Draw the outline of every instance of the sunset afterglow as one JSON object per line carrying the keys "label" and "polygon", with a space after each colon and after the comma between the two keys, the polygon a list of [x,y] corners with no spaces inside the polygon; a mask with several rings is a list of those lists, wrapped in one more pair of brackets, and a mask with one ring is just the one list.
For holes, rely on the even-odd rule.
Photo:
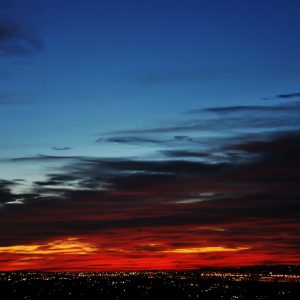
{"label": "sunset afterglow", "polygon": [[106,1],[0,0],[0,271],[115,271],[138,270],[186,270],[215,267],[232,267],[266,265],[300,265],[300,259],[300,52],[300,1],[231,1],[110,0]]}

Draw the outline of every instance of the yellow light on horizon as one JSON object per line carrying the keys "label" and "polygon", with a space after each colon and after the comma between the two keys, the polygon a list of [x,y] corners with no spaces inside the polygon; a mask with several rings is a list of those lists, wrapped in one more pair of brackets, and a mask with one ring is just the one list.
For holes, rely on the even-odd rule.
{"label": "yellow light on horizon", "polygon": [[179,253],[186,254],[201,253],[220,252],[234,252],[251,249],[247,247],[241,247],[231,248],[219,246],[215,246],[213,247],[204,247],[186,248],[181,248],[166,250],[162,252],[171,253]]}
{"label": "yellow light on horizon", "polygon": [[74,238],[69,238],[64,240],[58,240],[46,243],[47,244],[25,245],[20,245],[8,246],[0,247],[0,253],[35,255],[58,254],[88,254],[99,250],[90,244],[82,242],[78,239]]}

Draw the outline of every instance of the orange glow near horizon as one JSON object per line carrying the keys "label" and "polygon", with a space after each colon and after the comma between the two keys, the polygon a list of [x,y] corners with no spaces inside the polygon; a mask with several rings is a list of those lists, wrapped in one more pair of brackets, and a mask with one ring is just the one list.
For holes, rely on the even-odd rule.
{"label": "orange glow near horizon", "polygon": [[214,246],[216,247],[211,247],[193,248],[183,248],[168,250],[167,250],[163,252],[172,253],[195,253],[202,253],[221,252],[234,252],[243,250],[247,250],[250,248],[246,247],[228,248],[220,246]]}
{"label": "orange glow near horizon", "polygon": [[29,245],[16,245],[12,246],[0,247],[0,253],[18,254],[29,255],[36,255],[59,254],[71,254],[82,255],[97,251],[98,249],[94,247],[87,243],[82,243],[76,238],[67,238],[64,240],[56,240],[45,244]]}
{"label": "orange glow near horizon", "polygon": [[[101,249],[97,248],[91,244],[80,242],[78,238],[67,238],[64,240],[58,240],[46,243],[47,244],[27,245],[16,245],[12,246],[0,247],[0,253],[16,254],[29,255],[39,255],[58,254],[62,254],[83,255],[95,252],[101,252]],[[166,253],[175,253],[184,254],[201,253],[224,252],[235,252],[243,250],[247,250],[250,248],[246,247],[228,248],[220,246],[216,246],[212,247],[186,248],[169,249],[159,252]],[[118,252],[131,252],[123,249],[114,248],[109,248],[105,251]],[[159,244],[153,243],[145,244],[140,246],[151,247],[159,246]]]}
{"label": "orange glow near horizon", "polygon": [[[265,261],[278,260],[280,256],[276,256],[271,251],[267,251],[263,249],[255,249],[246,245],[235,245],[227,246],[223,243],[217,245],[215,242],[210,244],[201,242],[197,245],[182,247],[176,247],[172,241],[174,238],[171,234],[169,238],[163,235],[154,240],[153,232],[142,235],[135,235],[132,231],[127,237],[126,233],[122,238],[115,239],[110,236],[94,236],[68,237],[33,244],[5,246],[0,247],[1,271],[28,270],[55,271],[118,271],[141,270],[170,270],[193,269],[210,266],[231,266],[248,265],[263,264]],[[298,258],[294,257],[289,257],[284,263],[294,263]]]}

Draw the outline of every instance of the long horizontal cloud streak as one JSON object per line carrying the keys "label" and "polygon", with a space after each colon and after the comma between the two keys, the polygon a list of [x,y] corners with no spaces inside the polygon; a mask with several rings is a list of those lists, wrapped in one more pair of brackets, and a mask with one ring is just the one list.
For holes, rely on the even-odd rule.
{"label": "long horizontal cloud streak", "polygon": [[263,100],[281,99],[285,99],[298,98],[300,97],[300,92],[295,92],[295,93],[279,94],[273,97],[267,98],[263,98]]}
{"label": "long horizontal cloud streak", "polygon": [[[88,249],[92,249],[82,261],[81,268],[90,270],[107,269],[130,269],[134,263],[137,268],[193,268],[206,265],[227,265],[277,263],[300,263],[299,243],[299,229],[300,213],[298,209],[300,196],[300,161],[299,157],[300,143],[299,109],[299,104],[288,104],[280,110],[279,106],[211,108],[200,112],[217,113],[216,121],[234,124],[243,119],[239,114],[245,115],[245,121],[241,125],[244,129],[255,128],[258,137],[237,132],[227,139],[223,138],[210,149],[199,149],[189,131],[199,129],[199,123],[184,129],[187,135],[177,135],[176,125],[159,132],[159,128],[134,130],[142,138],[132,138],[133,131],[123,131],[122,142],[147,144],[160,140],[156,158],[132,158],[120,157],[116,159],[70,156],[40,156],[16,158],[5,161],[14,164],[27,162],[42,163],[63,162],[61,167],[53,167],[47,173],[45,179],[33,182],[27,193],[15,192],[16,186],[26,184],[21,181],[0,181],[1,206],[0,211],[0,249],[3,253],[3,263],[6,269],[35,268],[46,268],[43,258],[46,253],[50,253],[50,259],[60,263],[50,263],[50,270],[73,270],[76,253],[67,253],[62,257],[51,248],[51,244],[69,245],[70,238],[74,238],[74,250],[82,245]],[[37,254],[28,255],[27,265],[20,261],[15,250],[24,251],[37,248]],[[169,145],[170,137],[166,137],[167,143],[163,143],[165,132],[172,132],[172,137],[181,143]],[[190,119],[189,123],[198,122],[208,128],[216,120],[196,121]],[[262,119],[251,114],[266,110],[271,112]],[[153,140],[146,135],[156,133]],[[228,113],[233,117],[233,121],[228,119]],[[289,122],[283,121],[290,117]]]}
{"label": "long horizontal cloud streak", "polygon": [[296,102],[297,103],[293,103],[282,105],[284,104],[272,106],[264,106],[260,105],[254,106],[238,106],[218,107],[214,107],[202,109],[198,109],[187,111],[186,114],[196,114],[200,113],[209,112],[221,114],[230,113],[230,114],[245,113],[272,113],[276,112],[280,114],[285,113],[292,113],[297,112],[297,109],[299,109],[300,104]]}
{"label": "long horizontal cloud streak", "polygon": [[[284,130],[294,128],[299,128],[300,109],[300,105],[299,101],[294,103],[288,103],[284,105],[268,106],[243,106],[221,107],[214,107],[203,109],[190,110],[186,114],[191,116],[200,114],[199,118],[181,122],[171,126],[147,128],[143,129],[124,130],[115,132],[113,134],[128,136],[136,135],[138,139],[142,137],[146,139],[149,134],[154,134],[158,135],[165,134],[170,134],[194,132],[209,132],[213,133],[218,132],[229,132],[237,130],[247,132],[261,132],[262,130],[269,131],[274,130],[272,131]],[[207,117],[207,113],[213,113],[214,115]]]}

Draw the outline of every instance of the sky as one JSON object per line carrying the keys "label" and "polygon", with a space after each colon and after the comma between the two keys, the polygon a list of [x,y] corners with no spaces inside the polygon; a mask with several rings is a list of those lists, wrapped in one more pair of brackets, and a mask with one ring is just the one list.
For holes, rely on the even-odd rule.
{"label": "sky", "polygon": [[300,264],[300,258],[300,52],[300,3],[296,0],[249,1],[227,0],[198,1],[90,0],[14,0],[0,0],[0,270],[89,271],[172,270],[269,264]]}

